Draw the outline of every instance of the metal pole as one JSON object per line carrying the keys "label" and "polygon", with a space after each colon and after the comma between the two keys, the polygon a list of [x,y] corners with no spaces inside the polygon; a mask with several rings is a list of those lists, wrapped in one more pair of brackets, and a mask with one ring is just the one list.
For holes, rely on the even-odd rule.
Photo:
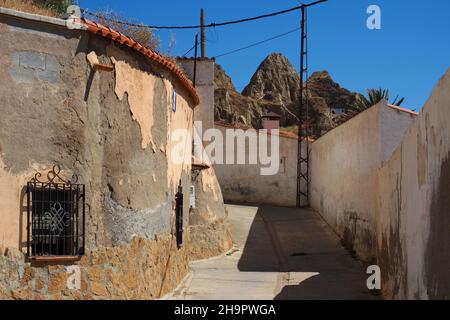
{"label": "metal pole", "polygon": [[193,82],[193,86],[196,87],[196,78],[197,68],[198,50],[198,34],[196,34],[195,41],[195,47],[194,64]]}
{"label": "metal pole", "polygon": [[300,53],[300,94],[299,101],[298,124],[298,152],[297,175],[297,197],[296,201],[297,207],[301,207],[302,189],[301,191],[302,173],[302,166],[303,162],[302,151],[302,142],[303,134],[302,130],[303,118],[303,107],[304,103],[303,98],[303,89],[304,83],[303,79],[304,71],[304,60],[305,38],[305,7],[302,6],[301,11],[301,20],[300,24],[301,30]]}
{"label": "metal pole", "polygon": [[30,244],[31,239],[32,225],[32,220],[30,223],[31,218],[31,214],[30,209],[31,205],[30,198],[30,193],[31,191],[30,184],[28,181],[27,186],[26,192],[27,194],[27,256],[28,258],[31,257],[30,250],[31,242]]}

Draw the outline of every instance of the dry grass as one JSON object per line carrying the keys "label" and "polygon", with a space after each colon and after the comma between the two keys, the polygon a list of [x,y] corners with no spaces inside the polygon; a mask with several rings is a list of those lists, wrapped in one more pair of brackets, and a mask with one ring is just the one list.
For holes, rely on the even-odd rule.
{"label": "dry grass", "polygon": [[[112,11],[109,9],[104,9],[96,12],[94,20],[99,23],[106,26],[110,27],[115,30],[120,32],[137,41],[147,47],[151,49],[157,50],[160,45],[160,40],[158,36],[156,36],[152,29],[150,29],[144,26],[140,26],[136,20],[126,17],[124,14]],[[125,25],[121,23],[117,23],[114,21],[122,21],[127,22],[134,25]]]}
{"label": "dry grass", "polygon": [[8,8],[24,12],[47,16],[56,17],[59,15],[53,11],[52,10],[43,8],[39,6],[31,0],[0,0],[0,7]]}

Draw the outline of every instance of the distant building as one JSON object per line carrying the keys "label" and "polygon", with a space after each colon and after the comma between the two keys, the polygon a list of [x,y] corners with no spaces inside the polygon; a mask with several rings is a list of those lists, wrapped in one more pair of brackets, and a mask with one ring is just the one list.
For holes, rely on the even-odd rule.
{"label": "distant building", "polygon": [[269,134],[271,131],[272,130],[279,130],[280,126],[280,122],[281,116],[273,112],[268,112],[262,116],[262,128],[268,130]]}
{"label": "distant building", "polygon": [[330,108],[332,115],[335,116],[341,115],[346,113],[346,108]]}

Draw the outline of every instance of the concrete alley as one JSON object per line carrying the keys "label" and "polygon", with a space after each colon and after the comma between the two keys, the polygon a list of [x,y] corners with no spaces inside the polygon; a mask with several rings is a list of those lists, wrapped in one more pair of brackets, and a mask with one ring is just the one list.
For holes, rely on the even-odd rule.
{"label": "concrete alley", "polygon": [[263,206],[259,207],[228,205],[227,208],[232,226],[235,248],[227,254],[219,257],[191,263],[191,272],[175,292],[168,299],[182,299],[193,300],[208,299],[212,300],[227,299],[231,300],[252,299],[378,299],[368,293],[366,286],[366,276],[362,264],[354,259],[341,245],[339,239],[325,223],[313,211],[287,208]]}

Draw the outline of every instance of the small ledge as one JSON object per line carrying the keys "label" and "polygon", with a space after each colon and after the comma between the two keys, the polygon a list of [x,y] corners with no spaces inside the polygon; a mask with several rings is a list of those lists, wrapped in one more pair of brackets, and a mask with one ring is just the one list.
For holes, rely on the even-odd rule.
{"label": "small ledge", "polygon": [[97,71],[97,70],[110,72],[114,71],[114,66],[110,65],[102,64],[98,63],[94,63],[96,64],[93,64],[93,69]]}
{"label": "small ledge", "polygon": [[195,170],[200,170],[198,171],[206,170],[210,168],[212,167],[207,163],[205,161],[201,161],[195,158],[195,156],[192,156],[192,169]]}
{"label": "small ledge", "polygon": [[114,66],[100,63],[100,62],[97,55],[94,51],[91,51],[86,57],[93,70],[98,71],[96,70],[111,72],[114,70]]}
{"label": "small ledge", "polygon": [[80,256],[41,256],[37,257],[30,257],[29,260],[39,262],[75,262],[81,260],[82,257]]}
{"label": "small ledge", "polygon": [[210,168],[210,166],[206,164],[194,163],[196,164],[192,164],[192,169],[195,170],[199,170],[201,171],[206,170]]}

